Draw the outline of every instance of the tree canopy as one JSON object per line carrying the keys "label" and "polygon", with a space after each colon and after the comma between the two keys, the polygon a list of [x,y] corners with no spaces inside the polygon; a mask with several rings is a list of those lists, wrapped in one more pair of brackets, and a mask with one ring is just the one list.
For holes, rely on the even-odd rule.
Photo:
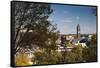
{"label": "tree canopy", "polygon": [[[14,52],[15,54],[22,49],[27,47],[32,48],[33,45],[36,45],[43,48],[44,47],[48,47],[48,45],[50,49],[52,46],[50,45],[54,45],[55,47],[55,42],[57,39],[57,32],[55,32],[56,28],[56,25],[51,24],[49,20],[48,21],[49,15],[53,12],[53,8],[52,10],[50,4],[44,4],[30,3],[20,2],[16,2],[14,8],[15,6],[14,16],[15,14],[15,19],[13,23],[15,23],[15,35],[14,39],[15,45]],[[54,49],[56,48],[54,47],[53,47]],[[51,44],[48,44],[49,43]]]}

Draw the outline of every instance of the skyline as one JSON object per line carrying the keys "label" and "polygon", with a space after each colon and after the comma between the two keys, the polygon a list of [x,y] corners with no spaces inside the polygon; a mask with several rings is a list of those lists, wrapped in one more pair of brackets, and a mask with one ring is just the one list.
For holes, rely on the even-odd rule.
{"label": "skyline", "polygon": [[53,24],[57,24],[57,30],[61,31],[60,32],[60,34],[76,34],[76,27],[78,23],[80,26],[81,34],[83,34],[96,33],[96,17],[92,12],[94,11],[91,9],[95,9],[97,7],[82,6],[69,5],[51,4],[51,8],[53,9],[53,13],[50,15],[49,19],[52,23]]}

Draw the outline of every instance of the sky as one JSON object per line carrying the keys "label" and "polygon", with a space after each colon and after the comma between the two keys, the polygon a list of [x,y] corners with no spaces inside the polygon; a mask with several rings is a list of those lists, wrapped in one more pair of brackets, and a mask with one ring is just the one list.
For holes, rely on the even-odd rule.
{"label": "sky", "polygon": [[60,32],[60,34],[76,34],[76,27],[78,23],[80,26],[81,34],[96,33],[96,17],[92,12],[93,10],[91,9],[96,7],[82,6],[68,5],[53,4],[51,4],[51,8],[53,9],[53,13],[50,15],[49,19],[52,23],[53,24],[57,24],[57,30],[61,31]]}

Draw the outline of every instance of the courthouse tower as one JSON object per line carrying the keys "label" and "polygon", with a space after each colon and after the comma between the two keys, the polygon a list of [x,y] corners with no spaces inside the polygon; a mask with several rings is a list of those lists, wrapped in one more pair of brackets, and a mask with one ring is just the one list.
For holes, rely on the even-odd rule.
{"label": "courthouse tower", "polygon": [[80,37],[80,25],[78,24],[76,28],[77,30],[77,39],[81,38]]}

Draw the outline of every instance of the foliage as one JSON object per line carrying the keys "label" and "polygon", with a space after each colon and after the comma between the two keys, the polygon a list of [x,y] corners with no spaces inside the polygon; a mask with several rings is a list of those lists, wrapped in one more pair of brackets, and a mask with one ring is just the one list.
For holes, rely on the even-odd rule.
{"label": "foliage", "polygon": [[20,55],[16,55],[15,58],[15,65],[18,66],[22,66],[33,65],[29,63],[31,59],[30,59],[24,54],[18,54]]}
{"label": "foliage", "polygon": [[[49,20],[48,21],[49,15],[53,12],[53,8],[52,10],[50,4],[44,4],[30,3],[20,2],[16,2],[14,3],[15,7],[14,5],[15,9],[15,19],[14,17],[15,21],[14,19],[15,27],[15,31],[14,44],[15,42],[14,54],[15,54],[23,49],[23,51],[26,47],[28,49],[29,47],[29,49],[33,47],[35,45],[40,46],[38,47],[45,48],[56,49],[56,45],[55,41],[56,41],[58,37],[57,35],[58,35],[56,31],[55,32],[56,28],[56,25],[51,24]],[[32,32],[29,31],[32,30]]]}
{"label": "foliage", "polygon": [[96,62],[97,60],[97,48],[96,47],[92,47],[90,48],[84,48],[83,51],[83,58],[85,62]]}
{"label": "foliage", "polygon": [[66,48],[68,45],[69,47],[74,45],[70,42],[66,42],[65,44]]}
{"label": "foliage", "polygon": [[39,63],[39,65],[42,64],[56,64],[60,62],[58,61],[62,60],[59,58],[61,58],[61,54],[57,52],[52,51],[52,52],[49,53],[45,51],[46,52],[38,52],[34,53],[35,57],[33,62],[36,62],[37,66]]}
{"label": "foliage", "polygon": [[83,58],[82,57],[82,47],[80,46],[78,46],[74,48],[70,51],[68,51],[64,52],[64,56],[63,54],[64,58],[64,63],[73,63],[82,62]]}
{"label": "foliage", "polygon": [[91,39],[92,44],[97,44],[97,38],[96,34],[94,34]]}

